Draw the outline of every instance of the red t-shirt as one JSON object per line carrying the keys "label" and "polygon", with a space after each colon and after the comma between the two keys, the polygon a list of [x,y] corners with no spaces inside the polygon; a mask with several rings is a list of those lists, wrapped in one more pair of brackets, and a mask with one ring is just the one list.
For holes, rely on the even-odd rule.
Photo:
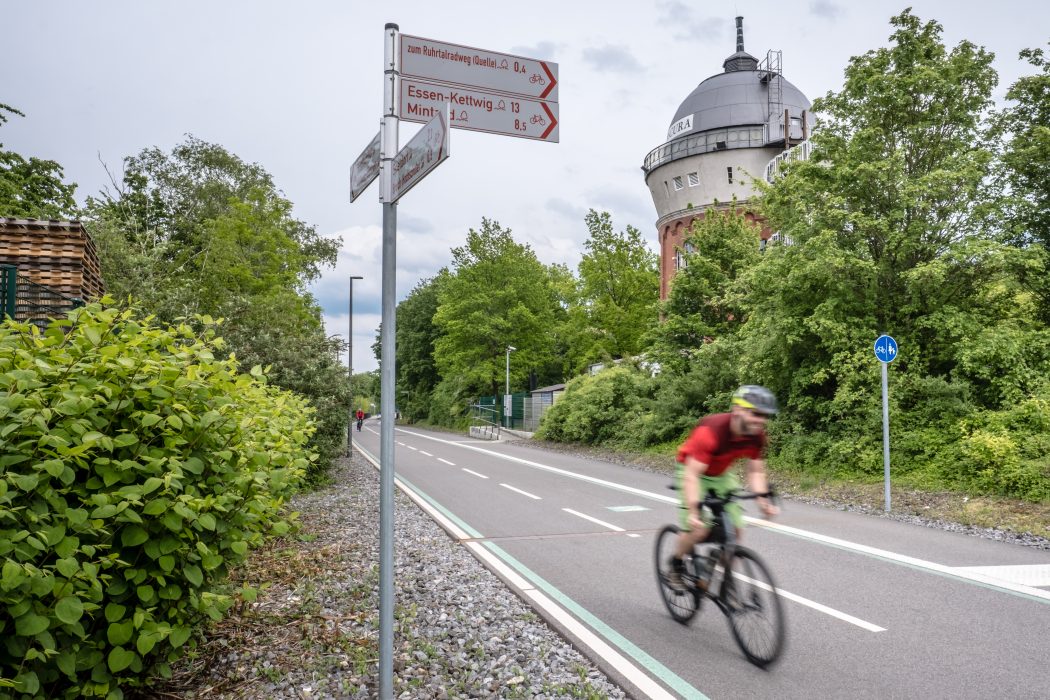
{"label": "red t-shirt", "polygon": [[740,458],[759,459],[763,457],[767,442],[765,431],[751,436],[734,436],[730,428],[731,413],[721,413],[707,416],[700,422],[677,452],[677,461],[684,463],[687,457],[691,456],[698,461],[709,466],[704,475],[711,476],[718,476],[727,470],[731,463]]}

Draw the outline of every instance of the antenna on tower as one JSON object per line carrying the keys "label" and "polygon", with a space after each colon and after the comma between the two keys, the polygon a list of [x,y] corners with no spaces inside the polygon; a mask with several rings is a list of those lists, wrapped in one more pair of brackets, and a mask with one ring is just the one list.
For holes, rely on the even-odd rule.
{"label": "antenna on tower", "polygon": [[743,17],[738,15],[735,19],[736,23],[736,52],[744,52],[743,31]]}

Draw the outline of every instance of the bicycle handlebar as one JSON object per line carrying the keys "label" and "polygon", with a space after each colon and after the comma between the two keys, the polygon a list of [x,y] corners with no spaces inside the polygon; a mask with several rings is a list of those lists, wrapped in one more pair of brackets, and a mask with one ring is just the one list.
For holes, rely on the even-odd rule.
{"label": "bicycle handlebar", "polygon": [[[776,492],[773,488],[769,488],[766,492],[750,492],[739,489],[735,489],[728,492],[725,497],[721,497],[709,491],[700,503],[701,505],[712,506],[723,506],[733,501],[740,500],[751,500],[766,497],[774,501],[778,500]],[[678,490],[677,484],[672,483],[667,486],[672,490]]]}

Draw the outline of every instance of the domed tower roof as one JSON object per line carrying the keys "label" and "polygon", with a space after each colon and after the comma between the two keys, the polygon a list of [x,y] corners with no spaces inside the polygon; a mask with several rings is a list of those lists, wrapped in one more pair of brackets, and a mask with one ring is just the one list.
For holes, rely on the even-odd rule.
{"label": "domed tower roof", "polygon": [[[811,103],[801,91],[781,76],[777,66],[766,66],[760,69],[758,60],[744,50],[742,17],[737,17],[737,50],[723,61],[724,71],[701,82],[683,101],[672,119],[668,135],[669,140],[684,137],[691,133],[729,127],[767,124],[772,114],[782,115],[784,109],[788,109],[793,116],[810,109]],[[690,117],[687,129],[682,122]]]}

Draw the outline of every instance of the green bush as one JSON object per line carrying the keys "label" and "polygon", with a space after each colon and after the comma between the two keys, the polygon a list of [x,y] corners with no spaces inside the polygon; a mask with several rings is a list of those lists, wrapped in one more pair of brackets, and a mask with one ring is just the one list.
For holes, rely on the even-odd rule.
{"label": "green bush", "polygon": [[620,366],[604,370],[594,376],[586,375],[571,380],[566,387],[565,394],[545,413],[537,435],[542,439],[564,442],[577,442],[594,445],[603,444],[624,445],[633,443],[632,432],[642,411],[643,398],[648,391],[649,377],[636,370]]}
{"label": "green bush", "polygon": [[193,628],[208,618],[218,619],[232,602],[222,586],[228,570],[268,533],[283,533],[289,526],[279,518],[282,501],[300,483],[309,461],[303,449],[312,432],[311,410],[300,397],[267,386],[260,370],[239,374],[234,361],[215,359],[224,345],[204,318],[206,331],[197,335],[187,326],[160,328],[130,312],[91,304],[41,333],[34,327],[8,322],[0,327],[0,560],[0,685],[18,697],[122,697],[121,686],[140,685],[146,672],[171,673],[167,664],[193,643]]}

